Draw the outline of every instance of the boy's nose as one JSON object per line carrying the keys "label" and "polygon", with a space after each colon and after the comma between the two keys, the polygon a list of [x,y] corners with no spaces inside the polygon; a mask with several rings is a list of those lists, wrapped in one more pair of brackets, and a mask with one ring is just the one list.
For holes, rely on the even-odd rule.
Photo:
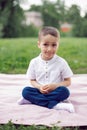
{"label": "boy's nose", "polygon": [[50,45],[48,48],[48,51],[52,50],[52,47]]}

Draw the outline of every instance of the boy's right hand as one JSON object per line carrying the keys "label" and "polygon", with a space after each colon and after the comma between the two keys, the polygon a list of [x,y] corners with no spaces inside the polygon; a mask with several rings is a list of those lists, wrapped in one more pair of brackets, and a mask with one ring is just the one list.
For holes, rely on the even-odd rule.
{"label": "boy's right hand", "polygon": [[48,91],[46,89],[42,89],[45,87],[43,86],[41,86],[40,89],[39,89],[42,94],[48,94]]}

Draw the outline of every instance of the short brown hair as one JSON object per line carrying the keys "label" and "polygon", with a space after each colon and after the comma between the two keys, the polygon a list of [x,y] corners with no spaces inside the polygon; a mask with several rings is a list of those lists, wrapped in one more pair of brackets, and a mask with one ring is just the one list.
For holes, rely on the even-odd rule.
{"label": "short brown hair", "polygon": [[48,26],[46,26],[42,28],[39,32],[38,39],[40,40],[42,35],[43,36],[44,36],[49,34],[55,37],[56,37],[60,38],[60,34],[58,30],[54,27]]}

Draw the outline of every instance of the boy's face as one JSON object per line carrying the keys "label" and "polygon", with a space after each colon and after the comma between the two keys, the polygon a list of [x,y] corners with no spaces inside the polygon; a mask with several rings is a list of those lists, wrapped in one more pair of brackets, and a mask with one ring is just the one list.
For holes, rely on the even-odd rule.
{"label": "boy's face", "polygon": [[38,46],[41,50],[42,55],[42,59],[47,60],[51,60],[49,59],[53,58],[54,54],[55,55],[59,45],[58,38],[53,36],[49,34],[45,36],[42,36],[40,41],[38,42]]}

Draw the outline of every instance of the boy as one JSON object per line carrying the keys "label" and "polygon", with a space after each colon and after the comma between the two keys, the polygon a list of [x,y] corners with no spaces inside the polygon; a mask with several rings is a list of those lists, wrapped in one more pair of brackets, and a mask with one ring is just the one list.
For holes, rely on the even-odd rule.
{"label": "boy", "polygon": [[18,104],[23,104],[32,103],[41,106],[46,107],[51,109],[52,108],[59,110],[60,109],[64,109],[69,111],[70,112],[74,112],[74,109],[72,104],[70,103],[63,103],[62,101],[66,100],[69,97],[70,93],[67,87],[71,84],[71,80],[70,78],[73,74],[69,66],[65,60],[59,56],[56,55],[57,50],[59,46],[60,35],[57,29],[56,28],[47,26],[48,27],[44,27],[40,30],[38,40],[38,47],[40,48],[41,52],[41,54],[37,57],[31,60],[29,67],[27,71],[27,76],[30,82],[30,84],[29,86],[24,88],[22,92],[22,94],[23,98],[19,100]]}

